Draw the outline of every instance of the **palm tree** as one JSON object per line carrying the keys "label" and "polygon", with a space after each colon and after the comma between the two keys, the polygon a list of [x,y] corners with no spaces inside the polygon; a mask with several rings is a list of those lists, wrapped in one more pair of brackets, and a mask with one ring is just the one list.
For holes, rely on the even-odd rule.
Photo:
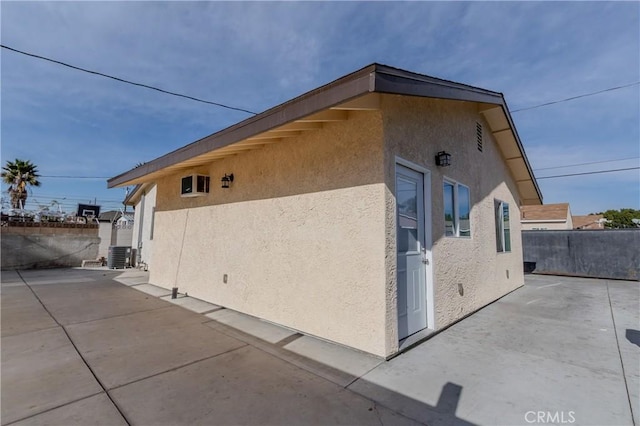
{"label": "palm tree", "polygon": [[2,169],[1,175],[3,182],[9,184],[8,192],[11,199],[11,206],[15,209],[24,207],[28,196],[27,191],[27,186],[40,186],[39,176],[37,166],[32,163],[28,160],[23,160],[17,159],[14,161],[7,161],[5,166]]}

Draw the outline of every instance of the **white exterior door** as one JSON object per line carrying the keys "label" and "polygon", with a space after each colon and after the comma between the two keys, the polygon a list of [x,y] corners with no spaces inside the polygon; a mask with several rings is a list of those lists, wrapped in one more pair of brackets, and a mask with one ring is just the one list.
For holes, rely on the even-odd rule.
{"label": "white exterior door", "polygon": [[424,174],[397,164],[396,169],[397,239],[397,279],[398,327],[399,339],[402,339],[427,327],[426,287],[425,283],[426,275],[425,271],[427,260],[425,247]]}

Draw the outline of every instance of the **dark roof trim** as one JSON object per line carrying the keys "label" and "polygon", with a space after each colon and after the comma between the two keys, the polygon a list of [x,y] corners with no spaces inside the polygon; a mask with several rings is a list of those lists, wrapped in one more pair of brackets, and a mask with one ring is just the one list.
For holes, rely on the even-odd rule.
{"label": "dark roof trim", "polygon": [[[372,64],[327,84],[213,134],[112,178],[107,181],[109,188],[124,185],[131,181],[192,158],[229,145],[250,137],[332,107],[369,92],[374,92],[467,101],[506,105],[501,94],[484,89],[418,74],[379,64]],[[518,138],[519,147],[522,148]]]}
{"label": "dark roof trim", "polygon": [[502,95],[499,93],[463,84],[435,78],[428,76],[416,74],[393,68],[386,67],[382,70],[377,70],[375,77],[375,92],[404,95],[466,101],[490,103],[501,103]]}

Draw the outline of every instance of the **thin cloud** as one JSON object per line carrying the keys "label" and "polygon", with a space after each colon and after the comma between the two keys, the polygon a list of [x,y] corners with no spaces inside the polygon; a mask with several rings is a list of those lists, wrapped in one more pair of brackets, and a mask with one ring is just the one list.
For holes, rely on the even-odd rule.
{"label": "thin cloud", "polygon": [[[230,2],[9,2],[2,5],[2,39],[5,44],[84,67],[243,108],[262,111],[374,61],[503,92],[513,109],[639,80],[640,73],[638,3],[540,2],[404,2],[400,3]],[[62,69],[2,52],[3,155],[30,157],[49,174],[72,174],[75,164],[83,168],[118,173],[243,119],[246,115],[229,112]],[[623,155],[638,151],[640,104],[632,89],[514,114],[514,120],[533,166],[601,158],[606,153]],[[551,185],[541,184],[546,202],[564,196],[567,202],[598,205],[615,202],[610,193],[637,200],[638,190],[605,186],[605,182],[633,183],[633,174],[585,180],[608,190],[607,196],[571,181],[557,180]],[[101,182],[76,186],[93,194],[113,198]],[[47,181],[45,187],[60,191],[70,184]]]}

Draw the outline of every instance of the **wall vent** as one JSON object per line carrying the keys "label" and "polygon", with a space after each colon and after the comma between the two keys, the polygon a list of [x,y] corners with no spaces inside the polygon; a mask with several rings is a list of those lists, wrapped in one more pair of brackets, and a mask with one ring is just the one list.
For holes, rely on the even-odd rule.
{"label": "wall vent", "polygon": [[484,151],[483,150],[483,131],[482,124],[478,123],[476,123],[476,131],[477,147],[480,152]]}

